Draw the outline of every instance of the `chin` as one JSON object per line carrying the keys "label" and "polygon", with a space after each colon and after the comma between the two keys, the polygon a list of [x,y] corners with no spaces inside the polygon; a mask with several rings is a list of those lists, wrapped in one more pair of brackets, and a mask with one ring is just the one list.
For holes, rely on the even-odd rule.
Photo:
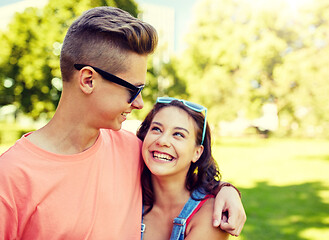
{"label": "chin", "polygon": [[103,128],[108,129],[110,129],[114,131],[119,131],[122,127],[122,125],[120,124],[113,125],[112,123],[112,125],[108,125],[103,127]]}
{"label": "chin", "polygon": [[121,124],[120,126],[112,128],[109,128],[115,131],[117,131],[121,130]]}

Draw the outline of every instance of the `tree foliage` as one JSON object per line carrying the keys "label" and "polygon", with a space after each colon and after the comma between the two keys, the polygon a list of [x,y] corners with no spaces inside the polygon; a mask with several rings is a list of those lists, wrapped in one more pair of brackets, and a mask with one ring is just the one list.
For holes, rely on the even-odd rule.
{"label": "tree foliage", "polygon": [[[329,136],[329,71],[327,67],[329,60],[329,4],[327,0],[312,0],[309,5],[298,8],[290,8],[289,1],[281,0],[272,1],[254,0],[199,0],[193,24],[186,38],[187,48],[183,53],[172,58],[170,62],[163,62],[161,45],[153,58],[149,58],[147,84],[143,92],[145,103],[145,111],[134,113],[139,117],[151,108],[157,96],[162,95],[185,98],[208,106],[209,120],[215,127],[221,121],[230,121],[240,118],[251,120],[262,116],[262,108],[269,103],[277,107],[280,124],[279,133],[287,135]],[[134,0],[113,0],[101,1],[81,0],[78,5],[74,0],[50,0],[48,5],[43,9],[28,8],[24,13],[17,14],[7,30],[0,35],[0,43],[2,47],[0,53],[0,105],[15,104],[18,108],[36,118],[44,113],[51,116],[58,102],[61,90],[59,64],[59,53],[63,39],[68,27],[76,17],[89,8],[102,5],[108,5],[120,7],[137,16],[138,8]]]}
{"label": "tree foliage", "polygon": [[292,130],[300,130],[308,135],[328,135],[329,125],[329,106],[327,103],[329,99],[328,93],[329,91],[329,71],[327,67],[329,60],[329,38],[328,34],[329,26],[329,4],[327,1],[317,0],[312,5],[306,6],[301,11],[297,29],[299,37],[296,40],[295,47],[284,56],[284,63],[276,69],[274,73],[277,84],[277,95],[280,100],[279,105],[283,122],[289,122],[288,126],[295,126]]}
{"label": "tree foliage", "polygon": [[223,120],[231,121],[237,118],[255,119],[262,116],[262,107],[269,103],[277,105],[281,134],[300,134],[312,136],[328,133],[328,101],[329,71],[326,67],[328,60],[329,3],[324,0],[314,0],[311,5],[297,11],[289,8],[286,1],[208,0],[204,0],[199,3],[195,22],[187,36],[188,47],[178,61],[179,69],[176,76],[186,83],[187,92],[191,100],[202,103],[209,108],[210,121],[215,124]]}
{"label": "tree foliage", "polygon": [[34,118],[38,118],[42,114],[48,114],[48,118],[52,115],[57,105],[61,91],[61,78],[59,66],[59,58],[62,41],[69,26],[82,12],[92,7],[106,5],[119,7],[130,12],[132,15],[137,16],[138,12],[137,5],[134,0],[113,0],[105,1],[83,0],[78,2],[71,0],[50,0],[48,4],[42,9],[34,8],[28,8],[22,13],[17,13],[6,31],[1,34],[0,43],[4,50],[0,54],[0,105],[14,104],[22,111],[29,114]]}

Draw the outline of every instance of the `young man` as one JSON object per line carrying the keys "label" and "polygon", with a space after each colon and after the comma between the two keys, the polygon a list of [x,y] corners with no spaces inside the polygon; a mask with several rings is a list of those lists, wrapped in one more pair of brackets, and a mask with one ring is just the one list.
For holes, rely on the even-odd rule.
{"label": "young man", "polygon": [[[143,101],[140,93],[145,84],[147,55],[154,51],[157,44],[157,34],[153,27],[133,17],[125,11],[110,7],[97,7],[86,12],[71,25],[64,40],[61,55],[61,67],[63,83],[63,90],[60,102],[53,118],[46,126],[34,132],[25,135],[0,157],[0,239],[140,239],[140,233],[142,197],[140,180],[141,168],[140,149],[141,143],[136,136],[119,128],[131,110],[143,108]],[[225,187],[218,194],[215,214],[218,226],[222,211],[228,210],[230,218],[228,222],[220,226],[234,235],[239,235],[246,218],[239,196],[233,188]]]}

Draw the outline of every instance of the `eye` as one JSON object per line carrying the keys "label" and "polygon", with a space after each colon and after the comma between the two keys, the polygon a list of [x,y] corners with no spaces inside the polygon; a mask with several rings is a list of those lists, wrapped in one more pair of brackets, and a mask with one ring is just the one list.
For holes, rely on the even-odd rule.
{"label": "eye", "polygon": [[150,128],[150,131],[155,132],[161,132],[161,129],[159,127],[155,126],[154,126]]}
{"label": "eye", "polygon": [[131,97],[135,96],[137,92],[136,90],[128,89],[130,96]]}
{"label": "eye", "polygon": [[176,132],[172,135],[182,138],[185,138],[185,135],[181,132]]}

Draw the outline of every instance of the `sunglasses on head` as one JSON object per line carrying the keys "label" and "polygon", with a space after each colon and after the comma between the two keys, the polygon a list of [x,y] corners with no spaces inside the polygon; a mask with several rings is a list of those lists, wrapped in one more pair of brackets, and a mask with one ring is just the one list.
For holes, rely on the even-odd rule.
{"label": "sunglasses on head", "polygon": [[101,69],[90,65],[80,64],[74,64],[74,66],[77,70],[81,70],[82,68],[87,66],[92,68],[98,73],[105,79],[112,82],[129,89],[130,96],[131,96],[128,102],[128,103],[132,103],[144,88],[144,85],[140,86],[136,86],[114,75]]}
{"label": "sunglasses on head", "polygon": [[156,103],[170,103],[175,100],[180,102],[184,104],[186,106],[192,110],[197,111],[195,112],[200,112],[205,111],[204,125],[203,128],[201,145],[203,145],[204,140],[206,131],[207,110],[207,108],[201,105],[195,103],[180,99],[178,99],[171,97],[158,97],[156,101]]}

